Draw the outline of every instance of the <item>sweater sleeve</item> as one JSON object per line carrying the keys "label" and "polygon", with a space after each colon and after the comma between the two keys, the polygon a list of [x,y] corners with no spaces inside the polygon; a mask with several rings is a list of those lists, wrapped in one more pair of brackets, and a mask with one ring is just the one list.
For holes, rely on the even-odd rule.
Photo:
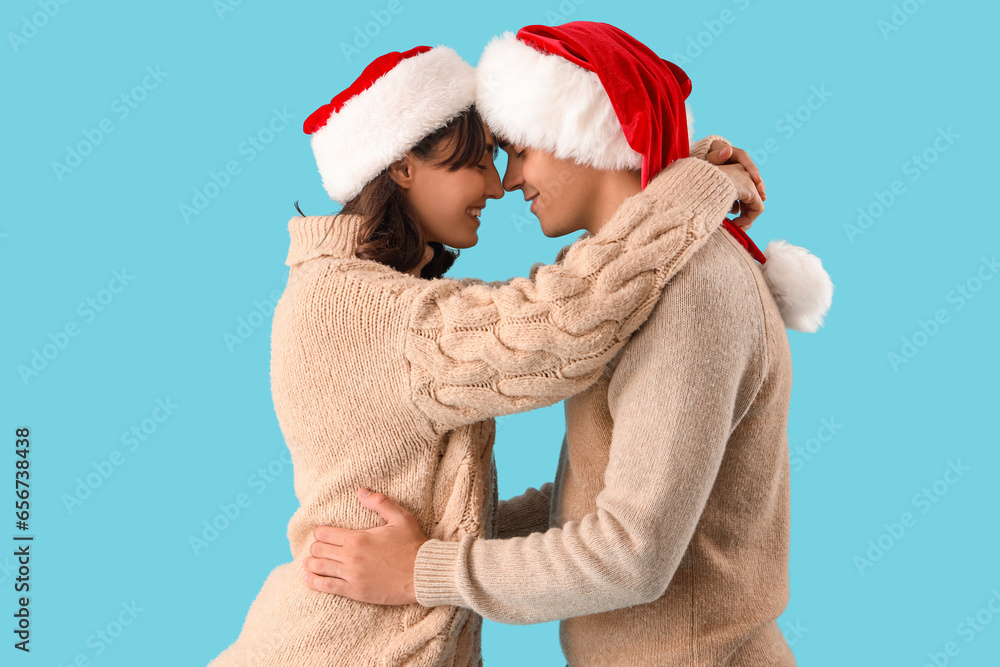
{"label": "sweater sleeve", "polygon": [[614,424],[604,488],[596,498],[596,511],[547,531],[504,540],[477,539],[470,535],[457,542],[429,540],[418,551],[414,580],[417,599],[423,606],[452,605],[467,607],[494,621],[516,624],[537,623],[602,612],[650,602],[663,595],[689,543],[715,481],[729,436],[761,386],[765,352],[762,306],[743,290],[733,290],[708,274],[696,281],[684,272],[667,286],[657,310],[623,353],[609,385],[608,400]]}
{"label": "sweater sleeve", "polygon": [[499,284],[445,279],[432,280],[407,291],[406,298],[412,299],[405,343],[413,401],[440,432],[489,418],[550,405],[583,390],[599,377],[601,370],[650,314],[664,286],[721,223],[737,194],[725,173],[700,159],[686,158],[673,162],[638,194],[628,198],[597,234],[586,233],[562,254],[560,263],[534,266],[529,278],[518,277]]}
{"label": "sweater sleeve", "polygon": [[729,141],[723,137],[718,135],[711,135],[690,144],[690,156],[698,159],[705,160],[710,150],[711,146],[714,141],[719,141],[726,145],[732,145]]}
{"label": "sweater sleeve", "polygon": [[546,482],[539,489],[529,488],[523,493],[510,499],[501,501],[498,506],[497,531],[496,539],[505,539],[511,537],[522,537],[535,532],[541,532],[547,530],[549,525],[551,498],[553,482]]}

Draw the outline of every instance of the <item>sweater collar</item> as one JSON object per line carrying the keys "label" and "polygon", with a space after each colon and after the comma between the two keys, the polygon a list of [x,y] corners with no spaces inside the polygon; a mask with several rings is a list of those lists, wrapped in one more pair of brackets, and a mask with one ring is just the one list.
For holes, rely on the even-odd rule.
{"label": "sweater collar", "polygon": [[[291,218],[288,224],[290,239],[290,247],[285,264],[291,267],[320,256],[329,256],[339,258],[354,258],[360,227],[364,219],[357,215],[330,215],[326,216],[299,216]],[[433,248],[428,245],[425,249],[424,264],[433,256]],[[420,275],[416,269],[408,273]]]}

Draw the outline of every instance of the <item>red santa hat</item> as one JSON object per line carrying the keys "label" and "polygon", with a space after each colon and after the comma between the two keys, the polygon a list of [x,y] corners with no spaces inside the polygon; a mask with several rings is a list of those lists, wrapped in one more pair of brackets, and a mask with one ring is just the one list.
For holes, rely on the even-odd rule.
{"label": "red santa hat", "polygon": [[606,170],[641,169],[643,187],[669,162],[689,155],[689,131],[685,101],[691,91],[691,80],[680,67],[658,57],[651,49],[623,31],[609,24],[578,21],[554,27],[535,25],[493,39],[483,52],[477,68],[477,108],[492,130],[512,142],[545,150],[559,157]]}
{"label": "red santa hat", "polygon": [[475,70],[453,50],[444,46],[435,47],[419,46],[404,52],[392,52],[379,57],[369,64],[353,84],[310,115],[303,124],[304,133],[311,135],[311,144],[324,187],[333,201],[343,204],[357,195],[364,186],[434,131],[442,127],[474,103],[476,86]]}
{"label": "red santa hat", "polygon": [[[692,89],[691,80],[679,66],[658,57],[651,49],[612,24],[580,21],[557,26],[532,25],[493,39],[486,47],[477,66],[477,109],[493,132],[510,142],[531,147],[602,170],[641,170],[642,188],[672,161],[689,156],[690,116],[685,102]],[[760,264],[787,327],[812,333],[820,326],[831,302],[833,287],[818,258],[783,241],[771,243],[763,253],[740,228],[723,219],[722,223]]]}

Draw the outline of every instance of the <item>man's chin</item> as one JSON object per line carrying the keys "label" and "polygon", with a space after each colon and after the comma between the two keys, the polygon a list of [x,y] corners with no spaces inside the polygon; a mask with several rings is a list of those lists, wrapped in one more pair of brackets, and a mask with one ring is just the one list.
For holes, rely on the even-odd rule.
{"label": "man's chin", "polygon": [[556,238],[564,236],[572,232],[572,229],[567,229],[567,225],[559,222],[548,221],[539,218],[542,232],[547,238]]}

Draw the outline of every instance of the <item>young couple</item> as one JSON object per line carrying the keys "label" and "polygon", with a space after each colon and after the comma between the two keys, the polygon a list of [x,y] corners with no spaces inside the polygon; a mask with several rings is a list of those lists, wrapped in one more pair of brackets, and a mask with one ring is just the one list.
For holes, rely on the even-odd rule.
{"label": "young couple", "polygon": [[[692,84],[684,72],[614,26],[576,21],[559,27],[531,26],[490,42],[475,70],[446,47],[421,47],[380,57],[350,86],[305,121],[325,189],[343,207],[338,215],[292,217],[289,280],[273,320],[271,378],[275,409],[294,462],[294,488],[301,504],[287,530],[294,561],[275,567],[252,604],[238,640],[212,662],[213,667],[273,665],[481,665],[481,617],[515,625],[562,619],[561,644],[570,665],[794,665],[794,658],[776,623],[788,600],[789,488],[786,426],[792,375],[785,326],[815,331],[829,306],[831,286],[817,259],[795,246],[771,245],[766,259],[743,232],[763,210],[763,184],[747,155],[716,135],[689,145],[685,106]],[[521,190],[548,237],[587,230],[550,264],[504,282],[442,278],[460,248],[475,246],[481,210],[505,191]],[[497,502],[493,418],[565,400],[566,430],[555,480],[508,501]],[[509,154],[503,181],[492,163],[499,146]]]}

